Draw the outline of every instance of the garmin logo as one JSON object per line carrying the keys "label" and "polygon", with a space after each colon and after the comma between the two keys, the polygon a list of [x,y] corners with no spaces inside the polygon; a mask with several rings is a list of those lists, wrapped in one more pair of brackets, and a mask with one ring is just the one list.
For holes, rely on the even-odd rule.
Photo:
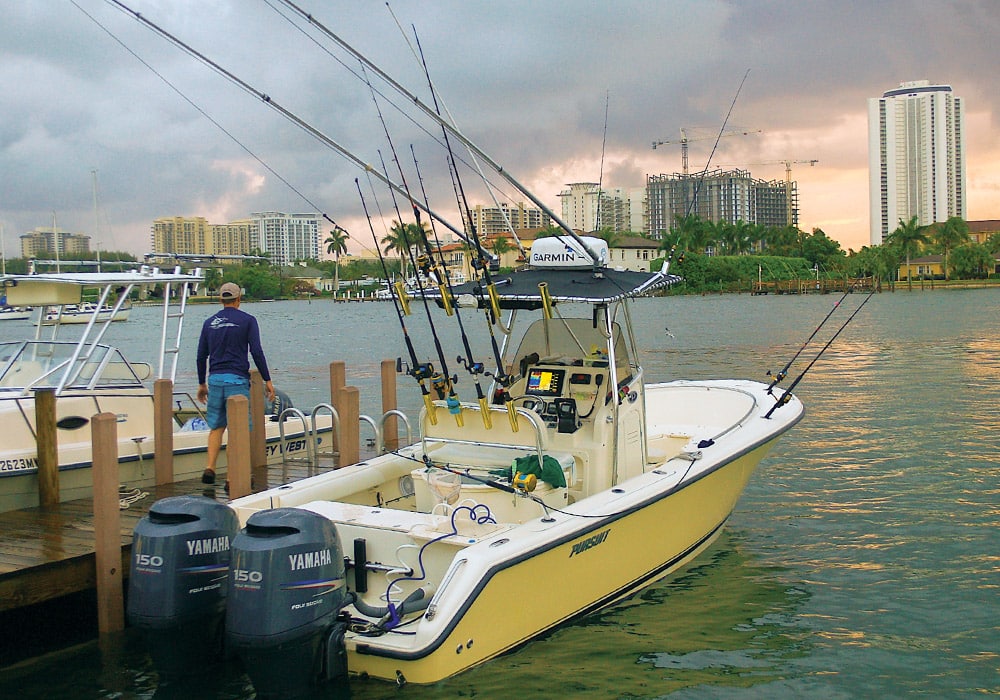
{"label": "garmin logo", "polygon": [[230,541],[228,536],[220,536],[218,537],[201,539],[197,540],[187,540],[186,544],[189,556],[216,553],[227,551],[230,549]]}
{"label": "garmin logo", "polygon": [[560,253],[562,254],[550,253],[542,253],[533,255],[532,260],[536,262],[571,262],[576,260],[577,256],[572,252]]}
{"label": "garmin logo", "polygon": [[329,549],[325,549],[312,552],[308,552],[288,555],[290,567],[291,571],[295,571],[327,565],[332,562],[332,557]]}

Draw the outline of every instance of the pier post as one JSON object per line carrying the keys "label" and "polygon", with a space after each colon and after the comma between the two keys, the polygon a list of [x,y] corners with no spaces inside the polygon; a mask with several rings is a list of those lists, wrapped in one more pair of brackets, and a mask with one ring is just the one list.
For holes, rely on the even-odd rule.
{"label": "pier post", "polygon": [[157,486],[170,483],[174,481],[173,466],[173,382],[169,379],[157,379],[154,384],[154,466],[155,482]]}
{"label": "pier post", "polygon": [[56,420],[56,398],[54,389],[49,388],[35,390],[35,417],[37,456],[37,472],[39,496],[39,502],[42,507],[58,505],[60,498]]}
{"label": "pier post", "polygon": [[[394,360],[382,360],[381,365],[382,415],[397,409],[397,403],[396,364]],[[398,428],[398,419],[394,414],[386,418],[382,426],[384,449],[389,452],[399,448]]]}
{"label": "pier post", "polygon": [[256,484],[259,490],[265,490],[269,487],[267,468],[266,423],[268,419],[265,414],[265,401],[263,381],[258,370],[254,369],[251,372],[250,395],[250,412],[252,426],[250,430],[250,450],[251,484]]}
{"label": "pier post", "polygon": [[228,438],[226,452],[227,464],[227,475],[229,483],[229,498],[234,499],[251,494],[250,445],[248,400],[245,396],[237,395],[228,398],[226,403],[228,431]]}
{"label": "pier post", "polygon": [[91,423],[93,466],[94,512],[96,583],[98,606],[98,627],[101,634],[119,632],[124,629],[124,603],[122,565],[121,521],[120,510],[117,441],[117,419],[114,413],[105,412],[93,416]]}
{"label": "pier post", "polygon": [[[340,404],[340,392],[346,385],[346,363],[342,361],[335,361],[330,363],[329,367],[330,379],[330,390],[331,404],[336,409],[338,416],[341,416],[341,425],[345,424],[343,418],[343,408]],[[340,445],[338,444],[336,431],[333,431],[332,438],[332,446],[334,451],[340,451]]]}
{"label": "pier post", "polygon": [[267,466],[265,407],[263,380],[258,370],[254,369],[250,374],[250,415],[252,419],[252,426],[250,430],[250,461],[252,470]]}
{"label": "pier post", "polygon": [[341,443],[337,462],[337,466],[341,467],[359,462],[360,456],[360,393],[358,387],[343,387],[338,394],[338,413],[340,417],[341,433]]}

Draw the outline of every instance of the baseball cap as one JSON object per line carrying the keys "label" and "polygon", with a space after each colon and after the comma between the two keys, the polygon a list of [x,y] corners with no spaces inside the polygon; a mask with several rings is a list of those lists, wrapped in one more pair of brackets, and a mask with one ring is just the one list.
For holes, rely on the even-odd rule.
{"label": "baseball cap", "polygon": [[241,289],[236,283],[228,282],[222,285],[219,291],[221,300],[230,300],[240,298],[241,294]]}

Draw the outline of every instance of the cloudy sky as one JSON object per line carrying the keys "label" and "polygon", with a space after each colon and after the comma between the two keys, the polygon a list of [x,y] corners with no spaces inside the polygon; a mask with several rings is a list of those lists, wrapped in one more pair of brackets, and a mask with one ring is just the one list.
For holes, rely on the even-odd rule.
{"label": "cloudy sky", "polygon": [[[1000,218],[1000,47],[1000,2],[904,0],[806,2],[785,0],[600,2],[553,0],[394,2],[296,0],[307,11],[428,103],[429,91],[411,47],[414,27],[441,98],[466,136],[558,213],[558,192],[571,182],[603,182],[605,187],[641,187],[646,175],[680,171],[680,148],[674,143],[651,149],[653,140],[678,141],[680,128],[689,128],[691,168],[703,167],[744,75],[750,71],[727,124],[752,133],[722,138],[712,164],[745,165],[787,160],[819,160],[815,166],[792,165],[800,194],[800,228],[821,228],[848,249],[868,244],[867,100],[912,79],[948,84],[966,101],[968,219]],[[356,249],[373,246],[354,181],[359,176],[373,214],[396,218],[384,187],[374,200],[363,172],[249,93],[197,61],[106,0],[20,0],[3,8],[0,29],[0,216],[7,256],[19,255],[18,236],[36,227],[52,225],[93,236],[92,245],[141,253],[148,251],[151,221],[163,216],[202,216],[218,224],[259,211],[324,212],[349,231]],[[392,156],[368,87],[345,52],[302,26],[280,0],[121,0],[367,163]],[[438,128],[378,98],[410,188],[418,189],[411,146],[433,208],[457,223],[456,206]],[[462,181],[472,203],[491,204],[482,180],[463,168]],[[783,180],[783,164],[749,165],[755,177]],[[525,199],[493,173],[502,201]],[[406,102],[373,80],[377,89],[405,108]]]}

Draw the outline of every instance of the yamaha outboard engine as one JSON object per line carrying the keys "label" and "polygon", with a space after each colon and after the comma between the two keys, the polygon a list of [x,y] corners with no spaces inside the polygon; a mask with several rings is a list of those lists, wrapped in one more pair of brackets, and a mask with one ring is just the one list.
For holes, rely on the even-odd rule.
{"label": "yamaha outboard engine", "polygon": [[231,543],[239,528],[238,519],[233,509],[203,496],[178,496],[163,499],[153,504],[134,529],[128,593],[127,617],[130,623],[143,631],[151,655],[158,670],[166,674],[184,674],[203,669],[206,660],[220,657]]}
{"label": "yamaha outboard engine", "polygon": [[320,681],[346,677],[347,669],[343,638],[346,624],[337,617],[347,601],[344,558],[334,523],[315,513],[297,508],[279,508],[254,513],[234,540],[226,623],[226,639],[241,659],[259,697],[286,698],[304,694]]}

